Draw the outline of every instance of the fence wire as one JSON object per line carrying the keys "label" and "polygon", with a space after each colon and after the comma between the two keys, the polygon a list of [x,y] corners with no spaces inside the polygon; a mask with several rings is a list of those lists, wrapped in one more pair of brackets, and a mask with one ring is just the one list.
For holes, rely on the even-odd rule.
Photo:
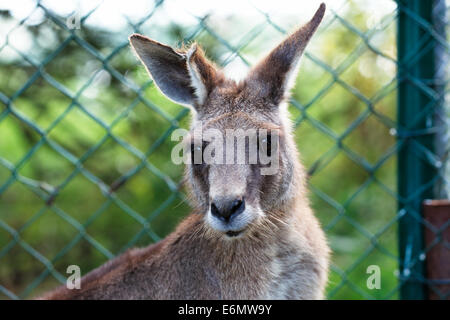
{"label": "fence wire", "polygon": [[[159,94],[129,49],[127,35],[138,32],[172,44],[197,40],[220,66],[240,71],[253,64],[260,51],[266,52],[297,24],[284,23],[256,4],[248,5],[255,19],[239,24],[234,14],[220,18],[212,11],[199,16],[185,11],[187,22],[181,23],[168,14],[178,2],[158,0],[131,17],[125,15],[126,25],[118,32],[90,23],[112,3],[105,2],[89,9],[63,14],[57,13],[52,2],[38,1],[33,3],[26,14],[16,16],[13,10],[0,8],[2,30],[0,47],[0,298],[20,299],[32,297],[66,281],[68,264],[78,264],[85,273],[130,247],[156,242],[166,235],[189,210],[180,184],[182,169],[170,163],[171,134],[174,129],[187,126],[188,111],[170,102]],[[449,148],[449,80],[448,1],[435,1],[433,19],[428,21],[402,3],[386,0],[373,9],[368,1],[339,1],[329,5],[325,19],[306,53],[290,105],[299,150],[311,174],[310,185],[312,204],[326,231],[333,251],[333,259],[327,296],[333,298],[391,299],[400,297],[399,292],[404,284],[412,281],[434,287],[424,274],[410,272],[426,259],[427,252],[441,242],[448,250],[448,241],[441,236],[449,224],[438,230],[425,221],[410,202],[432,186],[436,198],[448,198],[450,187],[450,169],[446,166]],[[398,192],[397,183],[409,183],[408,176],[397,182],[396,162],[405,145],[435,170],[431,178],[405,197]],[[438,240],[408,255],[408,245],[398,247],[399,221],[406,215],[411,215],[422,226],[438,234]],[[419,113],[410,115],[411,123],[405,125],[400,122],[397,101],[398,90],[406,82],[429,99]],[[400,14],[406,15],[420,30],[420,40],[400,63],[397,59],[397,20]],[[436,59],[433,78],[417,77],[409,72],[409,66],[418,64],[432,46]],[[381,288],[369,288],[367,267],[378,264],[382,273]],[[436,139],[433,145],[416,138],[429,135]],[[429,121],[418,131],[414,123]],[[436,291],[441,298],[448,298],[448,292]],[[416,241],[408,238],[406,244]]]}

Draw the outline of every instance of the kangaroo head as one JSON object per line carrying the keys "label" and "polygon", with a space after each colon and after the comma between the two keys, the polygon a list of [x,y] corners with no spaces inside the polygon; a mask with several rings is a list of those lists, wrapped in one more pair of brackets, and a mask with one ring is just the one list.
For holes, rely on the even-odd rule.
{"label": "kangaroo head", "polygon": [[[238,83],[225,77],[204,55],[200,47],[194,44],[188,50],[178,51],[141,35],[133,34],[130,38],[131,45],[158,87],[167,97],[176,102],[191,108],[193,112],[193,119],[189,136],[187,141],[192,159],[187,165],[187,178],[195,201],[205,215],[206,225],[216,232],[220,232],[230,237],[242,236],[254,226],[263,225],[265,220],[291,199],[301,187],[304,177],[298,176],[297,153],[290,131],[286,100],[295,80],[300,58],[308,42],[316,30],[322,19],[325,11],[325,5],[321,4],[311,21],[288,37],[251,70],[245,79]],[[215,161],[205,161],[208,152]],[[196,157],[199,152],[200,162]]]}

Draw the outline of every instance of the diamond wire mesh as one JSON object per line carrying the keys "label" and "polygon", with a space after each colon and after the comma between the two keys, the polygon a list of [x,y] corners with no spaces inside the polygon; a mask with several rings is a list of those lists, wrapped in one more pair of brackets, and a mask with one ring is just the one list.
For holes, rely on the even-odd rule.
{"label": "diamond wire mesh", "polygon": [[[157,241],[171,230],[182,215],[189,211],[180,184],[181,170],[169,164],[171,131],[187,123],[187,110],[172,104],[160,96],[129,50],[126,36],[116,38],[99,28],[88,28],[89,19],[108,3],[103,3],[81,15],[79,28],[69,28],[65,17],[56,14],[43,2],[36,2],[29,14],[18,20],[2,11],[2,18],[11,23],[0,46],[2,77],[0,90],[0,295],[13,299],[30,297],[66,280],[65,269],[69,264],[79,264],[86,272],[129,247]],[[342,1],[339,6],[331,7],[310,48],[306,53],[301,73],[312,80],[303,83],[301,75],[290,102],[297,143],[311,175],[310,184],[312,203],[328,235],[334,253],[328,298],[396,298],[402,282],[409,274],[398,270],[397,223],[405,213],[405,208],[396,209],[398,202],[408,204],[397,193],[395,163],[397,155],[408,135],[421,135],[439,131],[442,140],[437,151],[414,141],[414,150],[439,171],[430,184],[437,185],[446,197],[450,178],[444,166],[448,155],[448,41],[437,28],[449,29],[443,13],[441,23],[433,25],[390,1],[385,1],[383,15],[368,22],[363,1]],[[136,19],[127,18],[127,32],[151,33],[156,25],[154,37],[159,40],[197,40],[220,65],[252,65],[256,50],[267,50],[268,34],[281,40],[289,28],[274,19],[271,13],[252,5],[259,19],[244,32],[238,28],[232,32],[223,28],[222,22],[230,29],[233,21],[223,22],[211,15],[193,16],[194,22],[187,27],[158,27],[158,16],[171,1],[154,1],[153,7]],[[435,79],[406,78],[429,96],[432,101],[416,119],[437,113],[440,123],[422,132],[414,132],[398,126],[396,116],[397,71],[395,22],[399,10],[408,13],[440,46],[440,77]],[[15,45],[15,33],[24,28],[38,39],[51,29],[57,39],[43,39],[53,44],[47,48],[36,40],[26,52]],[[381,290],[371,290],[366,287],[367,266],[380,265],[383,274]],[[425,39],[416,52],[411,52],[408,63],[417,63],[429,40]],[[422,261],[429,247],[420,256],[410,258],[409,265]],[[77,63],[88,70],[84,74],[71,66]],[[425,227],[431,228],[416,211],[414,215]],[[41,22],[32,22],[36,14],[42,16]],[[447,110],[437,112],[439,105],[447,105]],[[438,83],[438,89],[430,89],[430,83]],[[8,82],[6,72],[15,76]]]}

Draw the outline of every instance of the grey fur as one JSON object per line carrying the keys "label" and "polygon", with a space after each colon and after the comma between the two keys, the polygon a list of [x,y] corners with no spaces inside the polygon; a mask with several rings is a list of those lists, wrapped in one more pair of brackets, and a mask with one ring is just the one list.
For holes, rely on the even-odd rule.
{"label": "grey fur", "polygon": [[[186,172],[187,182],[196,214],[189,215],[172,234],[157,244],[143,249],[133,249],[84,277],[81,282],[81,290],[70,290],[62,287],[42,297],[48,299],[321,299],[327,282],[329,251],[324,234],[310,207],[306,190],[306,172],[299,161],[287,113],[285,100],[289,94],[288,77],[296,71],[299,57],[324,15],[326,5],[322,4],[311,21],[289,37],[252,70],[244,82],[238,83],[227,79],[205,58],[200,49],[192,50],[186,64],[186,52],[179,52],[142,36],[134,35],[130,37],[132,45],[163,93],[176,101],[191,105],[196,111],[192,126],[193,131],[200,124],[223,132],[227,129],[269,128],[280,133],[280,168],[274,176],[261,176],[256,165],[211,165],[200,167],[187,165]],[[231,237],[213,227],[208,221],[210,203],[215,197],[242,196],[249,208],[243,214],[248,220],[245,231],[237,237]],[[195,80],[189,72],[195,72]]]}

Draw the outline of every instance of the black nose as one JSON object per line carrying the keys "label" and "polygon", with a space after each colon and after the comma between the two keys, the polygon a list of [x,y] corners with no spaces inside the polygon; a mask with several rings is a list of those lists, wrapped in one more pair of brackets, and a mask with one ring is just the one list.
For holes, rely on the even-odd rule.
{"label": "black nose", "polygon": [[211,203],[211,211],[212,215],[227,223],[243,212],[245,209],[245,199],[218,199]]}

